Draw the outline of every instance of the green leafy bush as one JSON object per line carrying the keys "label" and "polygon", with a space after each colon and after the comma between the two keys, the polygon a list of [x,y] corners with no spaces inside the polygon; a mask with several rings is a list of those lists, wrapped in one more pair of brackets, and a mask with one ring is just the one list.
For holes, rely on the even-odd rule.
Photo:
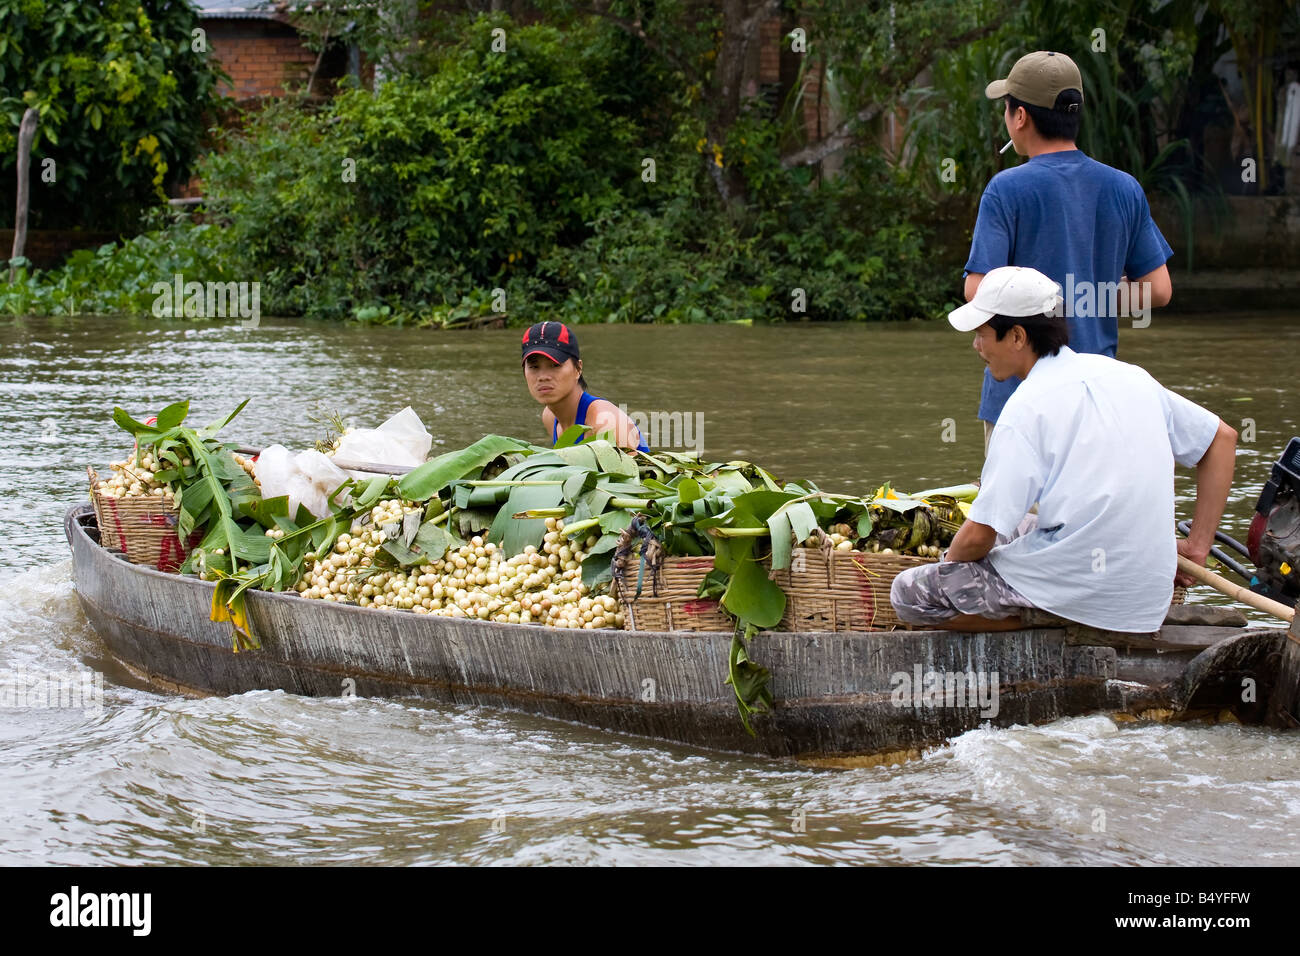
{"label": "green leafy bush", "polygon": [[27,260],[19,259],[14,282],[9,284],[7,270],[0,274],[0,314],[20,315],[69,315],[81,313],[124,314],[150,313],[156,296],[151,290],[155,282],[171,282],[175,274],[181,273],[187,281],[226,281],[233,276],[217,227],[180,220],[122,242],[106,244],[95,250],[82,249],[71,254],[61,267],[47,271],[33,270]]}
{"label": "green leafy bush", "polygon": [[918,224],[929,211],[929,199],[874,158],[848,162],[841,177],[813,186],[805,170],[782,170],[777,158],[776,129],[755,106],[736,139],[741,149],[723,161],[743,164],[751,187],[748,207],[736,222],[723,215],[713,200],[713,187],[689,148],[684,156],[680,145],[694,134],[678,134],[660,166],[661,182],[628,193],[640,199],[597,220],[593,235],[578,245],[556,248],[527,276],[507,287],[512,312],[530,322],[544,313],[575,322],[663,322],[891,320],[935,316],[956,292],[955,275],[934,266],[939,250],[926,247],[927,232]]}
{"label": "green leafy bush", "polygon": [[[492,53],[492,31],[506,19],[483,18],[468,25],[457,43],[421,57],[429,76],[398,76],[374,92],[349,89],[318,111],[292,100],[272,104],[224,137],[223,149],[204,160],[207,226],[174,225],[123,244],[75,256],[64,268],[0,286],[0,309],[10,312],[84,310],[149,311],[151,285],[180,271],[189,280],[260,281],[263,314],[315,316],[379,324],[457,327],[503,311],[515,325],[548,318],[574,322],[691,322],[903,319],[936,315],[956,291],[956,267],[938,263],[926,224],[933,202],[868,149],[846,163],[840,175],[817,183],[809,167],[782,167],[781,129],[766,103],[747,104],[723,150],[710,142],[690,96],[663,95],[627,74],[629,41],[606,24],[578,22],[564,33],[548,26],[510,27],[507,53]],[[741,172],[747,195],[724,209],[713,176]]]}
{"label": "green leafy bush", "polygon": [[620,190],[636,173],[631,124],[603,113],[601,96],[588,80],[582,40],[545,26],[515,27],[509,34],[509,53],[491,52],[493,18],[476,21],[428,79],[403,77],[384,84],[376,94],[361,90],[342,92],[329,108],[313,116],[284,105],[265,111],[209,161],[203,175],[212,210],[227,222],[231,242],[253,271],[265,263],[264,300],[273,311],[347,317],[357,308],[389,304],[417,314],[453,302],[478,285],[499,283],[555,246],[581,241],[590,222],[621,202]]}
{"label": "green leafy bush", "polygon": [[75,224],[92,229],[134,227],[139,212],[158,203],[165,183],[185,180],[208,122],[223,102],[216,93],[220,72],[207,49],[196,50],[197,11],[192,4],[167,0],[98,0],[94,3],[59,0],[0,0],[0,145],[0,171],[6,186],[0,193],[0,221],[11,224],[14,216],[13,174],[19,121],[28,106],[39,110],[39,123],[33,146],[31,228],[64,228]]}

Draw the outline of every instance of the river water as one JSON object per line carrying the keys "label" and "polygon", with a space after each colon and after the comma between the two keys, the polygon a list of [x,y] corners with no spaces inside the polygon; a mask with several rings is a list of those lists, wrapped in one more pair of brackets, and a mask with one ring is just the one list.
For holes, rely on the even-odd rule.
{"label": "river water", "polygon": [[[242,443],[306,446],[325,430],[310,420],[334,412],[369,427],[410,403],[435,437],[435,453],[495,431],[541,440],[538,412],[521,382],[517,332],[437,333],[265,320],[258,329],[123,319],[29,319],[0,327],[0,484],[9,517],[0,527],[0,676],[95,669],[106,675],[102,709],[7,708],[0,712],[0,863],[730,863],[1125,863],[1300,864],[1300,735],[1221,725],[1118,724],[1104,715],[1069,719],[1046,726],[976,731],[903,766],[836,771],[702,751],[498,711],[359,699],[307,699],[272,691],[196,701],[151,692],[110,660],[77,606],[60,522],[67,504],[86,500],[85,467],[121,458],[129,441],[110,421],[114,404],[144,416],[179,398],[192,398],[192,422],[205,423],[252,399],[226,434]],[[888,480],[903,490],[973,480],[982,461],[982,430],[974,417],[981,368],[965,337],[937,323],[898,326],[580,328],[590,389],[645,415],[658,411],[659,444],[702,444],[708,458],[755,460],[784,478],[809,477],[825,489],[864,492]],[[1300,316],[1236,315],[1194,319],[1159,315],[1149,328],[1123,330],[1120,354],[1244,431],[1225,529],[1242,537],[1270,463],[1300,427],[1294,360],[1300,353]],[[1176,476],[1179,517],[1190,517],[1191,474]]]}

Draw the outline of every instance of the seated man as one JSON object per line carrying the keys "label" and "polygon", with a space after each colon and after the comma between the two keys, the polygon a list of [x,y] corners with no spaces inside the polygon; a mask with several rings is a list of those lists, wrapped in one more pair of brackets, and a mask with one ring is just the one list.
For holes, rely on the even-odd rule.
{"label": "seated man", "polygon": [[[978,497],[941,563],[908,569],[895,579],[890,597],[899,617],[909,623],[963,631],[1010,630],[1021,626],[1018,608],[1036,607],[1086,625],[1109,630],[1143,633],[1159,630],[1171,599],[1173,583],[1192,584],[1186,575],[1177,574],[1177,552],[1203,566],[1230,490],[1237,433],[1212,413],[1163,388],[1144,369],[1104,356],[1071,351],[1057,284],[1034,269],[1002,266],[987,273],[973,300],[948,315],[958,331],[976,331],[973,346],[997,381],[1019,375],[1024,381],[1008,401],[992,433]],[[1174,543],[1173,462],[1197,467],[1197,504],[1189,538]],[[1027,513],[1037,501],[1037,520]]]}

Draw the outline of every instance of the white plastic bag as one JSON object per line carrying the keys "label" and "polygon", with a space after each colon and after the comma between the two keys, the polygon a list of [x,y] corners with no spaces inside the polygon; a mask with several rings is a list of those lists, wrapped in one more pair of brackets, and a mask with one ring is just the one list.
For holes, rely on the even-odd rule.
{"label": "white plastic bag", "polygon": [[432,437],[411,407],[407,406],[375,429],[356,429],[344,435],[335,454],[339,460],[410,467],[423,464],[432,445]]}
{"label": "white plastic bag", "polygon": [[282,445],[276,444],[263,449],[258,456],[254,464],[256,475],[264,498],[274,498],[288,493],[289,483],[295,471],[292,453]]}
{"label": "white plastic bag", "polygon": [[[326,456],[314,450],[308,450],[295,455],[283,446],[277,444],[264,449],[258,457],[255,467],[263,498],[272,498],[288,495],[288,514],[293,519],[300,504],[318,518],[326,517],[330,512],[328,497],[348,478],[348,474],[338,467]],[[335,500],[339,504],[346,504],[349,497],[346,493]]]}
{"label": "white plastic bag", "polygon": [[[327,516],[330,512],[328,497],[350,477],[328,457],[316,450],[310,449],[298,454],[294,459],[299,472],[308,481],[308,489],[302,498],[302,502],[312,514],[319,518]],[[339,504],[347,504],[350,500],[350,494],[344,493],[334,500]],[[291,500],[291,514],[293,513]]]}

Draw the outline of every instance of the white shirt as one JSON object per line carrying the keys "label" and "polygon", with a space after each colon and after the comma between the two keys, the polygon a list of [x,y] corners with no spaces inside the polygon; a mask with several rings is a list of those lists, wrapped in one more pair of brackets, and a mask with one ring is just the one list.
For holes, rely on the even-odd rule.
{"label": "white shirt", "polygon": [[1176,564],[1173,483],[1173,462],[1194,467],[1204,455],[1216,433],[1219,420],[1213,413],[1166,389],[1141,368],[1101,355],[1079,354],[1064,346],[1057,356],[1040,357],[1003,410],[993,431],[977,497],[968,517],[1009,537],[1034,503],[1038,502],[1038,529],[993,548],[988,558],[1007,582],[1037,607],[1089,626],[1119,631],[1152,632],[1160,628],[1171,600]]}

